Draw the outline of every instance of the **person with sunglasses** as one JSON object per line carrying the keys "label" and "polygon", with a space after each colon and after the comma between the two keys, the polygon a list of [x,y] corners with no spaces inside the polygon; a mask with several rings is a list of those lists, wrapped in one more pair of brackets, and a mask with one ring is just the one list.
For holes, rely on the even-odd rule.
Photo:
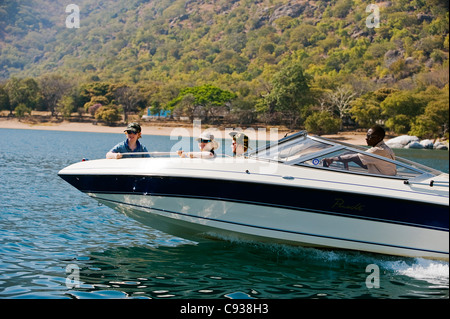
{"label": "person with sunglasses", "polygon": [[234,131],[229,133],[229,134],[232,138],[232,143],[231,147],[233,155],[233,157],[239,156],[243,156],[247,151],[249,148],[249,140],[248,136],[241,132]]}
{"label": "person with sunglasses", "polygon": [[200,151],[201,152],[185,152],[181,150],[177,152],[180,157],[185,158],[214,158],[216,155],[214,151],[214,150],[218,149],[219,145],[217,141],[215,141],[214,136],[213,134],[207,132],[203,132],[197,140]]}
{"label": "person with sunglasses", "polygon": [[[353,162],[363,168],[367,169],[368,173],[382,175],[394,176],[397,174],[396,165],[393,163],[378,159],[371,156],[367,156],[363,154],[344,154],[339,156],[330,158],[323,158],[324,164],[327,168],[335,161],[342,162],[347,166],[349,162]],[[386,144],[384,143],[385,131],[380,125],[374,125],[367,131],[366,140],[367,145],[372,147],[366,152],[385,157],[392,160],[395,160],[395,155],[391,148]]]}
{"label": "person with sunglasses", "polygon": [[[106,159],[112,159],[145,157],[150,157],[149,154],[139,154],[142,153],[149,153],[146,147],[138,141],[142,137],[141,132],[141,127],[138,123],[130,123],[124,131],[127,137],[127,139],[113,147],[106,155]],[[135,155],[125,153],[127,153],[138,153]]]}

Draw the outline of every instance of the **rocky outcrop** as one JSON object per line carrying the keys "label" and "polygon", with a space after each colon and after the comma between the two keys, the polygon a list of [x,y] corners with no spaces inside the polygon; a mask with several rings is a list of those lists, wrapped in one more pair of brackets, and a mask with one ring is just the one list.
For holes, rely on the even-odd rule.
{"label": "rocky outcrop", "polygon": [[282,17],[288,16],[292,18],[296,18],[301,15],[308,6],[309,6],[307,2],[303,3],[289,3],[280,7],[276,9],[270,17],[269,19],[269,23],[273,23],[276,20]]}
{"label": "rocky outcrop", "polygon": [[435,17],[434,16],[429,14],[420,13],[416,15],[417,18],[419,23],[422,24],[424,21],[429,23],[432,22]]}
{"label": "rocky outcrop", "polygon": [[448,150],[448,145],[442,142],[437,141],[436,143],[431,140],[427,139],[420,141],[420,139],[415,136],[403,135],[389,140],[385,142],[388,146],[392,148],[421,149],[429,149]]}
{"label": "rocky outcrop", "polygon": [[303,13],[307,14],[311,14],[311,5],[306,1],[292,1],[287,4],[278,7],[273,10],[273,7],[261,7],[256,11],[255,16],[255,21],[254,28],[259,28],[266,24],[266,23],[271,24],[278,19],[287,16],[293,18],[297,18]]}
{"label": "rocky outcrop", "polygon": [[384,58],[385,66],[388,68],[395,62],[400,59],[403,58],[404,53],[400,50],[389,50],[385,53]]}

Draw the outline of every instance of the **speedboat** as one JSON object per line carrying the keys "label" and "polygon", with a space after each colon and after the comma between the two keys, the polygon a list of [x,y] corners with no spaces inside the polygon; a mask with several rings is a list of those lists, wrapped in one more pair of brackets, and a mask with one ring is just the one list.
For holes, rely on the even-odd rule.
{"label": "speedboat", "polygon": [[[317,136],[311,136],[301,131],[247,153],[242,157],[218,157],[209,159],[152,156],[148,158],[104,159],[83,161],[69,166],[58,172],[59,176],[76,188],[103,204],[155,229],[183,238],[233,238],[264,242],[361,251],[391,255],[449,260],[449,175],[403,158],[389,159],[369,153],[366,148],[343,143]],[[353,163],[334,162],[328,166],[323,159],[350,153],[359,154],[396,166],[396,176],[370,174],[365,168]]]}

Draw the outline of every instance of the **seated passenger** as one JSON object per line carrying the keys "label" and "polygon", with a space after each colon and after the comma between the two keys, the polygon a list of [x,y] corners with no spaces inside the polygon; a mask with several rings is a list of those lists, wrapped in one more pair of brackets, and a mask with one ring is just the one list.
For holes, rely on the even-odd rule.
{"label": "seated passenger", "polygon": [[218,149],[219,145],[217,141],[214,140],[214,135],[210,133],[204,132],[197,139],[200,152],[185,152],[181,150],[177,152],[180,157],[197,158],[213,158],[216,156],[214,152],[214,150]]}
{"label": "seated passenger", "polygon": [[[328,167],[330,165],[335,161],[343,162],[345,165],[349,162],[353,162],[368,170],[368,173],[382,175],[395,176],[397,173],[395,164],[362,154],[349,154],[347,155],[343,155],[331,158],[325,158],[324,161]],[[391,148],[384,143],[385,131],[381,126],[376,125],[368,130],[366,141],[367,145],[372,147],[366,152],[385,157],[392,160],[395,160],[395,155]]]}
{"label": "seated passenger", "polygon": [[241,132],[239,132],[233,131],[235,132],[230,132],[229,134],[232,138],[232,145],[231,145],[233,156],[242,156],[248,149],[249,140],[248,136]]}

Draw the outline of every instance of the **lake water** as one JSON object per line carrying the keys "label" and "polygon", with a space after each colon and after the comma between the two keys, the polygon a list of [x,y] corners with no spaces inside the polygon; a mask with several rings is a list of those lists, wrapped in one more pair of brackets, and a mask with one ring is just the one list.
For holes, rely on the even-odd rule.
{"label": "lake water", "polygon": [[[77,190],[57,176],[59,170],[84,158],[102,158],[111,147],[125,138],[123,134],[111,134],[0,129],[0,298],[82,298],[227,299],[263,298],[274,299],[314,298],[324,299],[385,298],[391,299],[449,298],[449,273],[448,262],[375,255],[366,253],[213,240],[200,244],[167,235],[147,227],[105,206],[98,206],[97,202]],[[448,151],[395,150],[403,156],[448,172]],[[175,142],[164,136],[144,136],[142,140],[149,150],[169,151]],[[371,272],[365,270],[371,264],[379,268],[379,288],[370,288],[366,281]]]}

